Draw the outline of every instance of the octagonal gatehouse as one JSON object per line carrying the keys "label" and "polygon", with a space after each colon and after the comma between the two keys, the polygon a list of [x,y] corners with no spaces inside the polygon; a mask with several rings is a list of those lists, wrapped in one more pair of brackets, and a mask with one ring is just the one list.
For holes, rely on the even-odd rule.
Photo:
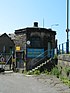
{"label": "octagonal gatehouse", "polygon": [[22,37],[22,39],[18,42],[15,44],[21,47],[21,50],[24,50],[25,54],[24,57],[26,60],[26,69],[29,70],[30,70],[41,64],[43,62],[52,56],[53,56],[55,47],[56,47],[56,42],[55,38],[56,32],[54,31],[51,30],[53,29],[49,29],[38,27],[38,22],[34,22],[34,26],[32,27],[28,27],[16,30],[15,31],[16,36],[18,37]]}

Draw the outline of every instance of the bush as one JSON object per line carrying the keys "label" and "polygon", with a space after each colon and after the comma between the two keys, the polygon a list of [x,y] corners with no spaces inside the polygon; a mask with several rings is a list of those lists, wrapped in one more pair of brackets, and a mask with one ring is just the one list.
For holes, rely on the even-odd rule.
{"label": "bush", "polygon": [[60,78],[62,82],[70,87],[70,80],[66,77],[61,76]]}
{"label": "bush", "polygon": [[54,59],[58,59],[58,55],[56,53],[54,56]]}
{"label": "bush", "polygon": [[48,76],[49,72],[46,70],[48,69],[44,70],[44,74],[45,72]]}
{"label": "bush", "polygon": [[28,75],[33,75],[33,72],[32,71],[28,71],[27,74]]}
{"label": "bush", "polygon": [[34,73],[36,75],[40,75],[40,71],[39,70],[35,70]]}
{"label": "bush", "polygon": [[58,76],[56,77],[59,78],[60,72],[58,68],[59,67],[55,67],[51,70],[51,74]]}
{"label": "bush", "polygon": [[70,67],[66,67],[65,70],[67,77],[69,76],[70,72]]}

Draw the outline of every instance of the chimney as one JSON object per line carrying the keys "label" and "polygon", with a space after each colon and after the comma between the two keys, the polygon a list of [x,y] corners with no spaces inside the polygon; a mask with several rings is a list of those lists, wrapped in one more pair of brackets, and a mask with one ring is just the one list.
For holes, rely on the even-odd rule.
{"label": "chimney", "polygon": [[34,27],[38,27],[38,22],[34,22]]}

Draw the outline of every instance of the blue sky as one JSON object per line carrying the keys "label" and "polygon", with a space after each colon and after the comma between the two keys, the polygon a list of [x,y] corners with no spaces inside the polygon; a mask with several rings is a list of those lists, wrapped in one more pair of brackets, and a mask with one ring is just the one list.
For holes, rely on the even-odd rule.
{"label": "blue sky", "polygon": [[[56,37],[57,38],[59,43],[66,42],[66,0],[0,0],[0,34],[7,33],[15,33],[13,32],[17,29],[28,27],[32,27],[35,20],[36,21],[39,23],[39,27],[43,27],[43,18],[44,20],[44,27],[47,28],[51,28],[51,24],[52,25],[52,29],[56,31],[57,34]],[[59,24],[59,26],[57,26],[53,25],[53,24]],[[70,25],[69,26],[70,28]]]}

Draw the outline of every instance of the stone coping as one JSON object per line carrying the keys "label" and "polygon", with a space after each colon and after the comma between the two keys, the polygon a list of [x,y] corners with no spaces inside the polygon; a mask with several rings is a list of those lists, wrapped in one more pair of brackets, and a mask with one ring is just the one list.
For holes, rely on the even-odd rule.
{"label": "stone coping", "polygon": [[62,55],[58,55],[58,60],[61,60],[70,62],[70,54],[60,54]]}

